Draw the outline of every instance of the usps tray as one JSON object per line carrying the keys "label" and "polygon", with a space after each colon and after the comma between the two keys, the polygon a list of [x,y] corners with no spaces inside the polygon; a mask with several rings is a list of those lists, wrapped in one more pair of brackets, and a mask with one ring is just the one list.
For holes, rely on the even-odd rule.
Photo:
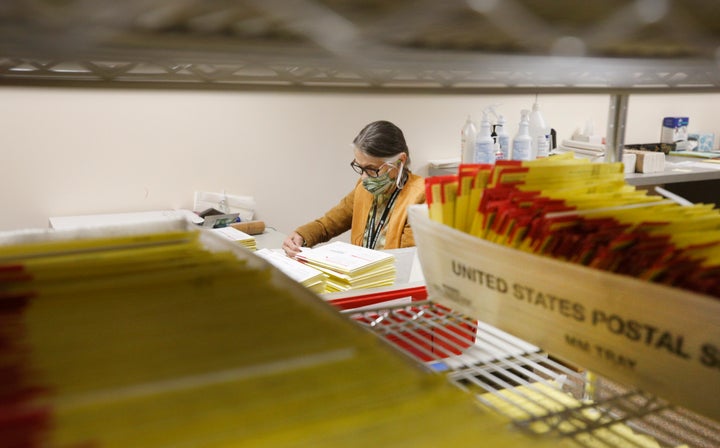
{"label": "usps tray", "polygon": [[720,404],[715,395],[720,388],[720,299],[610,273],[525,252],[488,242],[429,219],[426,205],[414,205],[409,208],[409,220],[414,232],[418,252],[430,299],[469,316],[490,324],[540,347],[550,354],[618,382],[634,386],[719,421]]}

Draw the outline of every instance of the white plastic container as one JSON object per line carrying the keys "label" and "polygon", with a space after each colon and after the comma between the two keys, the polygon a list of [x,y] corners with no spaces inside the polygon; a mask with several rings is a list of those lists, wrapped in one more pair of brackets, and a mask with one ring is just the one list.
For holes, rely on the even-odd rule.
{"label": "white plastic container", "polygon": [[536,99],[533,105],[529,120],[529,133],[532,139],[532,148],[531,159],[546,157],[549,155],[550,146],[549,135],[549,130],[540,111],[540,106]]}
{"label": "white plastic container", "polygon": [[503,159],[507,160],[511,160],[511,150],[510,137],[505,128],[505,119],[503,115],[499,115],[497,124],[495,127],[495,132],[497,135],[497,142],[503,155]]}
{"label": "white plastic container", "polygon": [[518,132],[513,140],[512,151],[512,160],[532,160],[532,147],[532,140],[529,133],[529,110],[521,110],[521,117]]}
{"label": "white plastic container", "polygon": [[492,164],[495,163],[495,155],[493,145],[494,142],[491,136],[491,126],[486,113],[483,113],[483,117],[480,126],[475,143],[475,158],[474,163],[488,163]]}
{"label": "white plastic container", "polygon": [[468,115],[465,123],[461,131],[461,163],[474,163],[475,143],[477,132],[477,128],[470,115]]}

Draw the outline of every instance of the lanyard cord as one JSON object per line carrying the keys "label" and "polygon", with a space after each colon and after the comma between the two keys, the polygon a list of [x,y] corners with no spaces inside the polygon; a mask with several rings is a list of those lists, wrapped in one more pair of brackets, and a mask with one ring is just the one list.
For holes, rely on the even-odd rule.
{"label": "lanyard cord", "polygon": [[387,203],[384,211],[376,227],[374,225],[377,212],[377,202],[374,201],[373,211],[370,219],[368,222],[368,232],[367,247],[373,249],[374,249],[382,229],[386,222],[388,216],[401,189],[395,189]]}

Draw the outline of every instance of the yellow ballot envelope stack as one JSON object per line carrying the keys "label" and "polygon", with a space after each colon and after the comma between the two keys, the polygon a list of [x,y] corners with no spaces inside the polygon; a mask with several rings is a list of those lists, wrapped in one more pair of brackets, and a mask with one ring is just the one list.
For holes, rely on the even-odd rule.
{"label": "yellow ballot envelope stack", "polygon": [[455,220],[455,206],[458,189],[457,176],[435,176],[426,180],[426,195],[430,213],[434,219],[447,225],[454,226]]}
{"label": "yellow ballot envelope stack", "polygon": [[[457,176],[439,176],[426,179],[430,219],[490,241],[522,250],[594,267],[715,295],[720,295],[720,276],[715,275],[720,257],[720,238],[713,237],[720,228],[720,212],[710,204],[682,205],[625,184],[622,163],[593,163],[586,159],[575,159],[571,152],[528,162],[504,161],[488,168],[470,165],[460,165]],[[487,173],[487,182],[479,181],[478,173]],[[472,173],[476,174],[474,182],[470,181]]]}
{"label": "yellow ballot envelope stack", "polygon": [[223,227],[210,229],[210,231],[216,233],[221,236],[231,241],[238,243],[244,247],[248,249],[253,251],[257,250],[256,240],[253,236],[248,234],[233,227],[229,226]]}
{"label": "yellow ballot envelope stack", "polygon": [[287,256],[282,250],[273,250],[264,248],[255,252],[256,255],[264,259],[294,280],[316,293],[321,293],[325,292],[327,276],[321,271]]}
{"label": "yellow ballot envelope stack", "polygon": [[493,447],[557,446],[557,442],[526,436],[510,430],[508,419],[479,409],[470,395],[403,357],[270,264],[211,232],[194,230],[185,221],[154,225],[73,232],[40,231],[0,236],[0,446],[84,447],[166,447],[170,446],[237,447],[368,447],[380,440],[384,446],[436,447],[469,445],[481,439]]}
{"label": "yellow ballot envelope stack", "polygon": [[395,257],[391,253],[369,249],[343,242],[338,241],[311,248],[305,248],[295,257],[300,261],[326,274],[326,292],[335,292],[356,289],[372,288],[391,285],[395,282],[397,271],[395,264]]}
{"label": "yellow ballot envelope stack", "polygon": [[428,199],[428,211],[412,206],[409,213],[430,298],[435,301],[522,338],[563,359],[624,384],[632,385],[714,419],[720,418],[720,406],[695,384],[705,384],[710,391],[720,387],[720,211],[712,204],[682,204],[628,185],[622,179],[624,169],[621,163],[593,163],[568,153],[528,162],[504,161],[494,165],[480,198],[470,230],[453,228],[444,221],[442,211],[433,213]]}

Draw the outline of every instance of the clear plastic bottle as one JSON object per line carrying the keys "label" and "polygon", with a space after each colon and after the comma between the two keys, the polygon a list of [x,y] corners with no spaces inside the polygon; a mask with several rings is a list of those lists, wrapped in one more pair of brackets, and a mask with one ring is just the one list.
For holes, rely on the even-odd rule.
{"label": "clear plastic bottle", "polygon": [[529,133],[529,116],[530,112],[527,110],[521,110],[521,118],[518,129],[518,132],[513,140],[512,155],[512,160],[531,160],[532,152],[531,146],[532,140]]}
{"label": "clear plastic bottle", "polygon": [[532,151],[531,155],[532,159],[546,157],[549,155],[550,146],[549,137],[549,131],[544,119],[540,111],[540,104],[535,99],[529,119],[529,133],[532,139]]}
{"label": "clear plastic bottle", "polygon": [[508,160],[511,158],[510,151],[511,150],[510,143],[510,137],[505,129],[505,119],[503,115],[499,115],[497,123],[495,127],[495,132],[497,135],[496,140],[498,144],[503,155],[503,159]]}
{"label": "clear plastic bottle", "polygon": [[495,163],[499,160],[505,160],[505,156],[500,148],[500,147],[496,140],[493,145],[493,149],[495,157]]}
{"label": "clear plastic bottle", "polygon": [[461,131],[461,163],[473,163],[475,151],[475,143],[477,132],[477,128],[470,115],[468,115],[465,123]]}
{"label": "clear plastic bottle", "polygon": [[475,154],[474,163],[495,163],[495,154],[493,148],[493,140],[491,136],[491,126],[486,113],[483,113],[483,117],[480,123],[480,128],[477,135],[475,143]]}

